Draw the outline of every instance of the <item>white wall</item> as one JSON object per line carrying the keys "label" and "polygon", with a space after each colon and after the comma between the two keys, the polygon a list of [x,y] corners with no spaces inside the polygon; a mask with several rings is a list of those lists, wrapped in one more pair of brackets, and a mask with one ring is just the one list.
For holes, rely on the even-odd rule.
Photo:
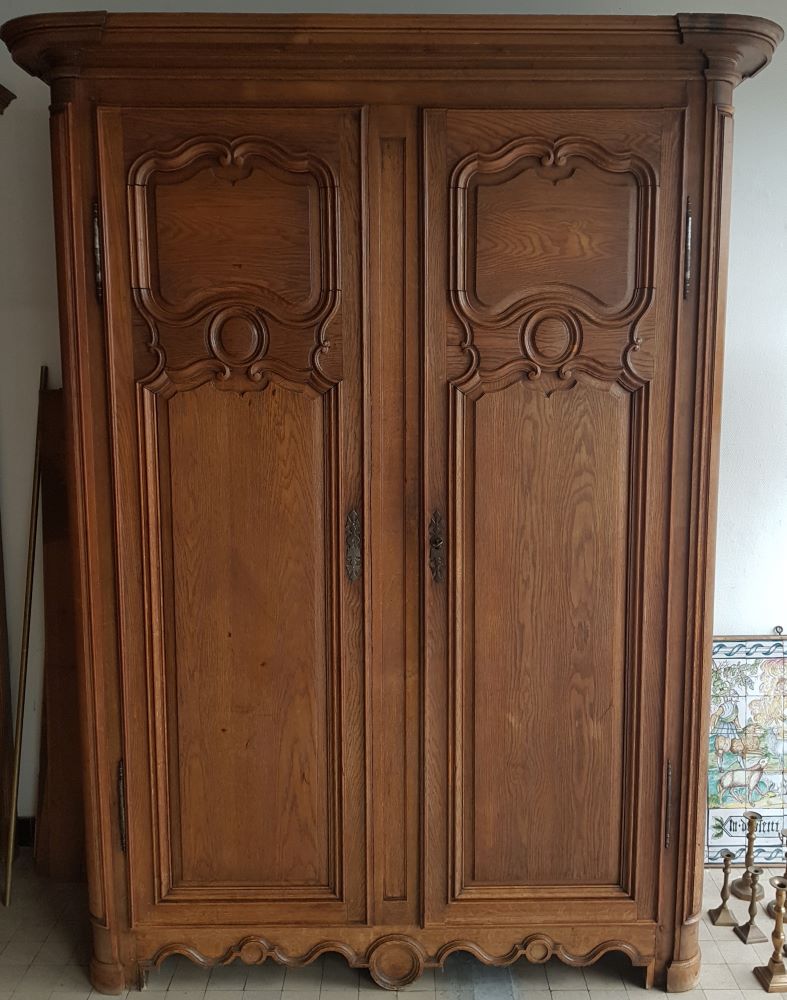
{"label": "white wall", "polygon": [[[771,68],[736,91],[736,133],[720,488],[715,627],[716,633],[757,633],[787,622],[787,188],[787,42]],[[17,666],[38,369],[41,363],[49,364],[53,385],[60,385],[48,146],[47,87],[17,69],[4,49],[0,55],[0,81],[19,96],[0,120],[0,497],[13,670]],[[179,10],[509,13],[607,13],[673,14],[675,0],[637,0],[629,3],[577,0],[553,3],[528,0],[335,0],[281,0],[275,3],[210,0],[161,0],[144,4],[130,0],[0,0],[0,20],[45,9]],[[20,803],[21,814],[34,813],[42,644],[39,574],[31,653],[31,698],[27,721]],[[787,25],[787,0],[759,0],[748,8],[744,0],[686,0],[688,10],[757,13]]]}

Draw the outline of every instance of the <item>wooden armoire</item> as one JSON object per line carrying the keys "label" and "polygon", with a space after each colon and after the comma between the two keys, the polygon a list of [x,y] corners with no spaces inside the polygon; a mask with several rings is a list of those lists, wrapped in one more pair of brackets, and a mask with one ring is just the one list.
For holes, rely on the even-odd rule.
{"label": "wooden armoire", "polygon": [[783,33],[773,22],[746,16],[613,17],[120,15],[90,12],[22,17],[1,31],[18,64],[51,84],[56,225],[78,602],[93,984],[116,993],[176,952],[208,965],[236,960],[302,965],[331,950],[395,989],[460,949],[494,965],[552,957],[581,966],[614,949],[676,992],[697,979],[709,636],[733,87],[765,66]]}

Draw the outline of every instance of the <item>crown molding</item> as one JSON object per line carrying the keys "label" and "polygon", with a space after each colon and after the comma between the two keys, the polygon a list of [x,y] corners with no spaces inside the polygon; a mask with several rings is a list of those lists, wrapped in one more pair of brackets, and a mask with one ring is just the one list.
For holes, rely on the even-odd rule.
{"label": "crown molding", "polygon": [[0,36],[22,69],[49,82],[63,77],[131,74],[166,77],[170,71],[197,68],[204,73],[235,73],[264,78],[282,70],[323,69],[356,74],[364,69],[425,76],[447,70],[474,69],[527,72],[543,68],[550,78],[572,78],[597,70],[608,75],[656,75],[695,76],[709,70],[723,72],[739,81],[764,67],[784,34],[779,26],[763,18],[735,15],[618,16],[446,15],[115,14],[90,12],[31,15],[9,21],[0,30]]}

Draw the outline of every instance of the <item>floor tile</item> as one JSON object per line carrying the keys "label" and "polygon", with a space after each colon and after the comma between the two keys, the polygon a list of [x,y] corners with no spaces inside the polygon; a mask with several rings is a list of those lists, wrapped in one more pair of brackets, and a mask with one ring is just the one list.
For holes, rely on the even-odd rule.
{"label": "floor tile", "polygon": [[285,980],[286,969],[278,963],[271,961],[266,961],[265,963],[248,967],[245,983],[246,992],[263,990],[268,991],[276,990],[281,991]]}
{"label": "floor tile", "polygon": [[43,942],[49,938],[53,929],[56,925],[56,920],[52,920],[42,923],[26,923],[19,926],[15,929],[11,937],[11,941]]}
{"label": "floor tile", "polygon": [[14,990],[26,972],[28,967],[24,965],[0,965],[0,991],[5,992],[9,992]]}
{"label": "floor tile", "polygon": [[314,991],[319,993],[323,976],[323,963],[320,959],[306,966],[300,967],[286,968],[283,988],[287,993],[298,991],[302,993]]}
{"label": "floor tile", "polygon": [[29,941],[11,940],[6,945],[0,955],[0,965],[29,965],[33,960],[42,947],[43,942],[37,941]]}
{"label": "floor tile", "polygon": [[586,983],[582,969],[568,966],[558,960],[552,959],[546,966],[546,973],[549,987],[551,991],[586,991]]}
{"label": "floor tile", "polygon": [[615,970],[605,965],[596,964],[582,969],[587,988],[591,991],[610,991],[625,992],[625,984],[620,974]]}
{"label": "floor tile", "polygon": [[[747,945],[739,939],[730,930],[730,936],[728,940],[719,940],[715,943],[725,963],[729,965],[742,964],[756,965],[757,958],[753,945]],[[701,945],[702,959],[706,963],[706,941]]]}
{"label": "floor tile", "polygon": [[[53,990],[58,992],[63,991],[71,992],[83,989],[89,993],[92,988],[86,967],[75,965],[68,965],[60,968]],[[30,970],[43,969],[49,969],[51,966],[38,966],[34,964]]]}
{"label": "floor tile", "polygon": [[64,967],[45,965],[37,966],[31,965],[25,971],[16,988],[17,993],[21,987],[26,991],[42,991],[48,989],[51,993],[63,979],[63,988],[71,990],[73,984],[70,977],[66,983]]}
{"label": "floor tile", "polygon": [[[398,993],[434,993],[436,986],[435,973],[434,969],[429,968],[424,970],[420,976],[412,983],[400,989]],[[412,1000],[420,1000],[417,996]]]}
{"label": "floor tile", "polygon": [[520,997],[530,996],[537,992],[548,992],[548,984],[546,970],[543,965],[530,963],[526,959],[514,963],[510,968],[510,972],[515,994]]}
{"label": "floor tile", "polygon": [[[249,967],[243,964],[236,962],[230,965],[213,967],[206,989],[208,993],[234,991],[243,991],[247,978]],[[233,1000],[229,997],[224,997],[223,1000]],[[222,998],[216,998],[216,1000],[222,1000]]]}
{"label": "floor tile", "polygon": [[747,963],[745,964],[730,964],[729,967],[732,973],[738,988],[744,990],[758,989],[759,985],[753,973],[753,963]]}
{"label": "floor tile", "polygon": [[359,991],[359,971],[350,967],[345,959],[340,955],[331,953],[324,957],[323,975],[321,987],[321,992],[348,992]]}
{"label": "floor tile", "polygon": [[445,961],[443,967],[435,970],[435,987],[436,991],[474,992],[474,968],[478,961],[466,952],[454,952]]}
{"label": "floor tile", "polygon": [[[717,942],[710,941],[706,941],[701,944],[702,961],[704,965],[727,964],[725,957],[728,947],[734,942],[724,943],[725,954],[723,954]],[[737,943],[743,944],[739,940]]]}
{"label": "floor tile", "polygon": [[[738,989],[735,979],[729,967],[722,965],[709,965],[702,968],[699,979],[699,987],[705,991],[707,996],[708,991],[713,990],[734,990]],[[733,998],[728,998],[728,1000],[733,1000]]]}
{"label": "floor tile", "polygon": [[191,962],[178,962],[169,986],[169,991],[188,992],[204,992],[210,977],[211,970],[203,968]]}
{"label": "floor tile", "polygon": [[514,989],[510,972],[507,967],[499,967],[487,966],[481,963],[476,963],[474,969],[474,995],[477,1000],[514,1000]]}

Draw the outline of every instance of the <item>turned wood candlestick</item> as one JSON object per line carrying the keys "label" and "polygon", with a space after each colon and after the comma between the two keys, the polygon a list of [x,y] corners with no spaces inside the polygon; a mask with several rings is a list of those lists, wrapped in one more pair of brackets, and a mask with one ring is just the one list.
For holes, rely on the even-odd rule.
{"label": "turned wood candlestick", "polygon": [[[783,877],[787,880],[787,828],[783,828],[779,834],[781,840],[784,848],[785,866],[785,871]],[[774,920],[776,916],[776,899],[770,901],[766,909],[769,916]],[[769,881],[773,884],[773,878]]]}
{"label": "turned wood candlestick", "polygon": [[[749,900],[751,896],[751,872],[754,862],[754,849],[756,837],[756,825],[762,818],[761,814],[752,810],[743,813],[748,822],[747,837],[747,846],[745,858],[745,871],[741,877],[733,881],[731,887],[732,894],[738,898],[745,900]],[[764,894],[763,885],[758,885],[756,899],[761,899]]]}
{"label": "turned wood candlestick", "polygon": [[767,992],[787,992],[787,969],[784,962],[784,928],[785,898],[787,898],[787,878],[781,876],[770,879],[770,884],[775,888],[774,913],[775,924],[771,937],[774,949],[767,966],[755,967],[753,971],[758,980]]}
{"label": "turned wood candlestick", "polygon": [[[734,927],[735,933],[744,943],[750,944],[768,941],[766,936],[756,924],[757,900],[763,893],[759,880],[764,870],[756,867],[749,869],[751,882],[749,910],[749,920],[745,923]],[[758,897],[758,888],[760,891]]]}
{"label": "turned wood candlestick", "polygon": [[730,888],[729,884],[730,878],[731,863],[735,854],[729,850],[724,850],[720,853],[723,860],[723,884],[721,890],[721,904],[715,908],[708,911],[709,918],[714,925],[721,926],[735,926],[737,922],[728,905],[730,894]]}

